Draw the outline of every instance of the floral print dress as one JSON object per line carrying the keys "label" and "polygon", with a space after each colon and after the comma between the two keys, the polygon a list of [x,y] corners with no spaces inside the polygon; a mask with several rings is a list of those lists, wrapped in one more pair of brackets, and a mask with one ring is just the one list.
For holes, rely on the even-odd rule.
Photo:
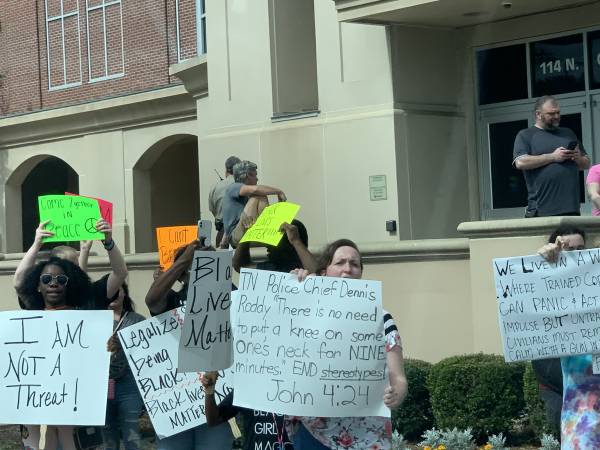
{"label": "floral print dress", "polygon": [[[286,424],[287,433],[292,439],[301,422],[314,438],[331,450],[391,450],[392,423],[389,417],[370,417],[288,417]],[[385,312],[384,317],[386,340],[386,351],[390,351],[397,346],[401,347],[401,340],[396,326],[390,314]]]}
{"label": "floral print dress", "polygon": [[600,449],[600,375],[592,374],[592,355],[581,355],[561,358],[561,362],[563,377],[563,403],[561,417],[561,450],[567,450]]}

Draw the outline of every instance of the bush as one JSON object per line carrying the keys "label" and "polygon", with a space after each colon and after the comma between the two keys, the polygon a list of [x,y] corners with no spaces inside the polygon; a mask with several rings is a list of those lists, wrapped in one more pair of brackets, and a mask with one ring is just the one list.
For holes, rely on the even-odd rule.
{"label": "bush", "polygon": [[433,364],[421,360],[413,359],[405,359],[405,369],[408,385],[408,393],[406,398],[400,407],[392,411],[392,421],[394,428],[407,439],[411,440],[415,440],[421,436],[425,431],[431,428],[434,424],[429,392],[426,384],[428,374]]}
{"label": "bush", "polygon": [[523,389],[525,405],[529,425],[533,430],[536,436],[540,436],[544,434],[551,434],[558,435],[558,431],[548,422],[545,409],[544,403],[539,394],[539,385],[532,367],[531,363],[527,361],[525,368],[523,379]]}
{"label": "bush", "polygon": [[430,371],[427,384],[429,389],[433,413],[438,427],[465,429],[472,427],[474,436],[478,439],[494,433],[506,433],[510,430],[513,419],[519,416],[524,407],[523,384],[524,364],[520,363],[506,364],[502,357],[496,355],[474,354],[447,358],[434,365]]}

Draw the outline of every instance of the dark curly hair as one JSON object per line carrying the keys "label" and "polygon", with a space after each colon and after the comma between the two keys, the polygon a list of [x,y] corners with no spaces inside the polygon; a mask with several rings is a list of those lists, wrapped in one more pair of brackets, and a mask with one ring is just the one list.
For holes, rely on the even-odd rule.
{"label": "dark curly hair", "polygon": [[53,265],[60,267],[67,276],[69,280],[66,286],[66,305],[73,308],[89,309],[93,298],[92,291],[91,281],[87,274],[76,265],[69,261],[61,258],[52,257],[47,260],[40,262],[30,269],[27,274],[22,285],[18,289],[17,293],[23,303],[24,309],[33,310],[45,310],[44,300],[38,288],[40,277],[46,266]]}
{"label": "dark curly hair", "polygon": [[586,234],[584,230],[578,227],[571,225],[564,225],[559,227],[552,233],[548,239],[548,243],[555,243],[558,236],[562,236],[571,235],[571,234],[580,235],[585,242],[586,238]]}
{"label": "dark curly hair", "polygon": [[321,253],[318,259],[318,267],[317,274],[321,274],[331,263],[333,259],[335,252],[341,247],[347,246],[353,248],[358,252],[360,259],[360,266],[362,271],[363,265],[362,256],[356,244],[352,240],[346,239],[339,239],[331,243],[326,246]]}

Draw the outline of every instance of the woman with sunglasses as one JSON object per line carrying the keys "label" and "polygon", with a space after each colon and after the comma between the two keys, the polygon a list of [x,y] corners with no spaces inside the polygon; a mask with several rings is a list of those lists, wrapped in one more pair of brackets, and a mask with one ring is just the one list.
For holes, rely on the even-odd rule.
{"label": "woman with sunglasses", "polygon": [[[391,446],[391,438],[392,426],[389,418],[379,417],[294,417],[289,419],[286,427],[293,440],[294,450],[362,450],[366,449],[389,450]],[[384,393],[383,403],[392,410],[400,405],[407,393],[407,383],[404,371],[402,348],[399,334],[390,314],[384,311],[385,346],[388,378],[389,384]],[[362,257],[355,243],[347,239],[340,239],[326,246],[320,257],[318,274],[324,276],[357,279],[362,278],[363,268]],[[307,272],[302,269],[294,270],[300,281],[307,276]]]}
{"label": "woman with sunglasses", "polygon": [[[76,265],[69,261],[61,258],[52,257],[37,264],[28,271],[17,291],[20,300],[25,309],[51,311],[71,309],[90,309],[92,290],[90,278]],[[44,431],[40,432],[42,427],[38,425],[29,425],[23,428],[23,442],[24,448],[35,450],[40,449],[40,441],[45,442],[44,449],[76,450],[73,436],[74,426],[51,426],[43,427]]]}

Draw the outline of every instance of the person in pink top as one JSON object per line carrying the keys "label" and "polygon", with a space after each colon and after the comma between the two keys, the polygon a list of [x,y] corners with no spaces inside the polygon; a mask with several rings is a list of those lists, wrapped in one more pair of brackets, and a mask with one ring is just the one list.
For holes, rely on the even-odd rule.
{"label": "person in pink top", "polygon": [[587,193],[592,203],[592,216],[600,216],[600,163],[592,166],[589,170],[586,180]]}

